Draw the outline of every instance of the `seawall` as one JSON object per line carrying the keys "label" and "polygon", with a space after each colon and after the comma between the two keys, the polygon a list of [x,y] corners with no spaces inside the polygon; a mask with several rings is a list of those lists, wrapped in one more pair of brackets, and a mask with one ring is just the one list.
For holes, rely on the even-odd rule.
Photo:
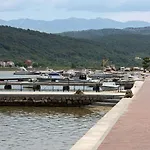
{"label": "seawall", "polygon": [[106,99],[113,99],[118,98],[123,95],[122,94],[116,93],[116,94],[98,93],[92,93],[94,92],[89,93],[84,92],[84,94],[76,94],[73,92],[37,92],[39,91],[33,92],[24,92],[18,91],[16,92],[0,92],[0,106],[50,106],[52,107],[77,106],[89,105],[93,103],[94,102],[100,101],[104,101]]}

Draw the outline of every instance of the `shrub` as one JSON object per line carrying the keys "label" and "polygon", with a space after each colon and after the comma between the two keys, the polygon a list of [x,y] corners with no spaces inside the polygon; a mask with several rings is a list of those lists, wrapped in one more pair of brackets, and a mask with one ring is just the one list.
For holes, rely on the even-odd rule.
{"label": "shrub", "polygon": [[132,90],[127,90],[125,96],[125,98],[132,98],[133,96]]}
{"label": "shrub", "polygon": [[82,91],[79,89],[74,93],[78,95],[83,95],[84,94],[83,91]]}

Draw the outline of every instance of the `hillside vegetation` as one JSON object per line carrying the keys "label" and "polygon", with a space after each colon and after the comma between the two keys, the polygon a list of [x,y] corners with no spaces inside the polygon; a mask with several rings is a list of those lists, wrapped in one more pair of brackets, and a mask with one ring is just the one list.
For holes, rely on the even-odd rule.
{"label": "hillside vegetation", "polygon": [[60,33],[60,35],[65,36],[76,38],[83,39],[95,40],[97,41],[101,39],[102,37],[112,35],[110,36],[115,35],[128,35],[132,34],[145,35],[150,35],[150,27],[145,27],[141,28],[130,28],[120,29],[116,29],[110,28],[106,29],[92,30],[94,29],[89,30],[75,31],[66,32]]}
{"label": "hillside vegetation", "polygon": [[53,66],[66,67],[76,66],[83,67],[100,67],[102,59],[109,59],[110,62],[119,66],[134,66],[138,62],[134,59],[136,56],[140,57],[144,57],[150,54],[149,46],[150,44],[150,35],[144,35],[127,33],[129,32],[124,30],[125,34],[108,34],[107,36],[103,36],[94,39],[97,39],[93,41],[94,34],[90,40],[90,38],[86,39],[77,39],[53,34],[49,34],[43,33],[36,31],[26,30],[9,27],[1,26],[0,29],[0,60],[11,60],[15,62],[21,62],[27,59],[30,59],[40,65],[50,66],[55,67]]}

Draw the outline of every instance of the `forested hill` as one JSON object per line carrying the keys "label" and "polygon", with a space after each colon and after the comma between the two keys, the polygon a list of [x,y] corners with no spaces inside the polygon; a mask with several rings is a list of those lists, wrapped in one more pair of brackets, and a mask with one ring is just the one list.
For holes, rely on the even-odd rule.
{"label": "forested hill", "polygon": [[66,32],[60,33],[60,35],[65,36],[66,36],[79,39],[83,39],[96,40],[96,41],[100,39],[105,36],[114,35],[121,35],[132,34],[131,32],[127,30],[126,32],[126,30],[118,29],[102,29],[96,30],[90,29],[92,30],[75,31]]}
{"label": "forested hill", "polygon": [[94,29],[89,30],[77,31],[66,32],[60,33],[60,35],[65,36],[81,39],[83,39],[96,40],[96,41],[101,39],[102,37],[112,35],[126,35],[135,34],[146,35],[150,35],[150,27],[143,27],[139,28],[130,28],[120,29],[116,29],[110,28],[106,29],[92,30]]}
{"label": "forested hill", "polygon": [[0,26],[0,60],[12,60],[16,62],[20,62],[29,59],[41,65],[52,66],[79,66],[92,67],[96,67],[100,66],[102,59],[107,58],[113,63],[120,66],[124,65],[126,66],[131,65],[131,66],[135,65],[136,61],[134,58],[137,56],[142,57],[150,55],[149,44],[150,46],[150,36],[148,35],[125,34],[125,35],[121,34],[108,36],[103,37],[99,42],[90,40],[80,39],[76,39],[68,37],[64,37],[59,35],[42,33],[35,31],[19,29],[10,27]]}

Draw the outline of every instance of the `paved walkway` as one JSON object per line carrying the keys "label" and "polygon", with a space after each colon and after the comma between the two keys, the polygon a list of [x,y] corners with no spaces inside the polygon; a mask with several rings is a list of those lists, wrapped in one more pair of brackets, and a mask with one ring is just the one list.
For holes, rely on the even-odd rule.
{"label": "paved walkway", "polygon": [[150,78],[146,79],[143,85],[140,90],[133,99],[132,103],[129,106],[128,110],[122,115],[109,133],[99,147],[98,150],[150,150]]}

